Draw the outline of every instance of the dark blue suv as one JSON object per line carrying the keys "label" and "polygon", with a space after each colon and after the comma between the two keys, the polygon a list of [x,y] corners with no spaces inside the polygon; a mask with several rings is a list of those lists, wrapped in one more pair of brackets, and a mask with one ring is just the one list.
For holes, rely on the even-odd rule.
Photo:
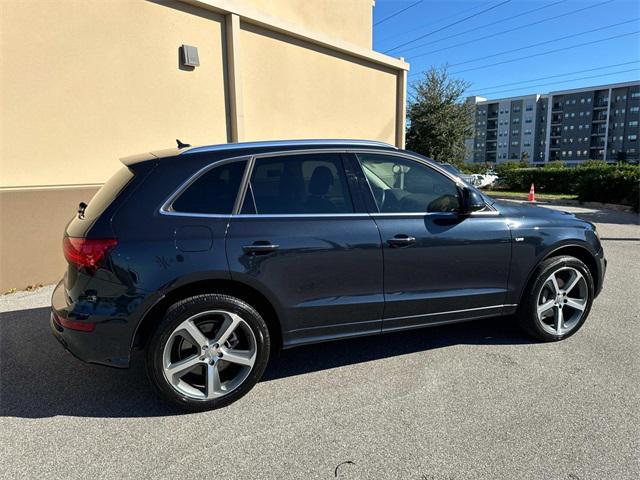
{"label": "dark blue suv", "polygon": [[66,228],[62,247],[70,267],[52,296],[51,331],[69,351],[84,361],[127,368],[133,348],[145,350],[149,378],[165,398],[191,411],[221,407],[241,397],[261,378],[271,351],[277,348],[511,314],[527,333],[542,341],[560,340],[574,334],[586,320],[592,302],[602,287],[606,263],[595,226],[571,215],[536,207],[496,202],[427,158],[377,142],[338,140],[315,140],[251,143],[175,149],[126,158],[123,166],[85,206],[84,202]]}

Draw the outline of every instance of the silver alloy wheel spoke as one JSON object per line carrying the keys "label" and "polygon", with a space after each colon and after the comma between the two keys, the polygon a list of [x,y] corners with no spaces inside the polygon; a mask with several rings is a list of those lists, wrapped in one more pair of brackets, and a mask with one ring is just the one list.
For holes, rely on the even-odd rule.
{"label": "silver alloy wheel spoke", "polygon": [[538,306],[537,311],[538,309],[538,314],[539,318],[545,313],[551,309],[555,306],[555,300],[549,300],[543,304]]}
{"label": "silver alloy wheel spoke", "polygon": [[166,371],[175,379],[176,377],[180,377],[185,374],[198,364],[202,364],[203,362],[198,355],[194,355],[188,358],[175,362],[171,363],[166,367]]}
{"label": "silver alloy wheel spoke", "polygon": [[556,334],[560,335],[562,332],[564,322],[563,309],[559,306],[555,308],[556,312]]}
{"label": "silver alloy wheel spoke", "polygon": [[188,334],[191,338],[193,342],[194,346],[199,347],[208,345],[209,340],[200,330],[195,324],[193,320],[189,319],[181,324],[181,326]]}
{"label": "silver alloy wheel spoke", "polygon": [[572,278],[568,283],[568,284],[564,289],[565,293],[569,293],[578,283],[583,277],[581,273],[576,270],[573,272],[573,276]]}
{"label": "silver alloy wheel spoke", "polygon": [[230,312],[226,312],[226,317],[214,342],[222,346],[226,342],[243,320],[236,314]]}
{"label": "silver alloy wheel spoke", "polygon": [[224,395],[221,384],[217,362],[207,365],[206,395],[207,399],[215,398]]}
{"label": "silver alloy wheel spoke", "polygon": [[223,354],[224,355],[220,358],[225,361],[241,365],[252,367],[255,362],[256,351],[236,350],[232,350],[224,348],[220,348]]}
{"label": "silver alloy wheel spoke", "polygon": [[554,293],[554,294],[558,295],[556,294],[560,293],[560,289],[555,274],[553,274],[549,279],[549,281],[551,281],[553,287]]}
{"label": "silver alloy wheel spoke", "polygon": [[586,301],[582,299],[574,298],[567,297],[566,300],[565,306],[567,306],[576,309],[583,312],[586,306]]}

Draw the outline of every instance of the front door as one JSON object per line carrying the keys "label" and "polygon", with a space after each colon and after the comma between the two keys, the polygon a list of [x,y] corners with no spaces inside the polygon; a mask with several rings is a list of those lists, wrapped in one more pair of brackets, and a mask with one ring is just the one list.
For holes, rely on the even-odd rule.
{"label": "front door", "polygon": [[394,330],[429,324],[495,315],[501,313],[506,294],[511,250],[510,232],[503,218],[490,208],[471,216],[462,216],[457,213],[460,205],[461,190],[453,179],[424,162],[398,155],[386,154],[362,153],[356,155],[369,186],[369,194],[374,200],[370,203],[376,210],[373,215],[381,233],[384,257],[385,306],[383,330]]}
{"label": "front door", "polygon": [[240,214],[232,216],[226,238],[227,255],[232,277],[255,287],[266,295],[277,307],[282,327],[285,346],[332,338],[380,332],[384,304],[381,242],[376,224],[352,192],[342,153],[284,154],[256,157]]}

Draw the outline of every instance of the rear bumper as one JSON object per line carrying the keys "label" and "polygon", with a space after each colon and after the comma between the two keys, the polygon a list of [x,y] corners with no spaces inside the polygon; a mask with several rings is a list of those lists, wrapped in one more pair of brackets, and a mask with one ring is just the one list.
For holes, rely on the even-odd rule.
{"label": "rear bumper", "polygon": [[[105,365],[118,368],[124,368],[129,367],[131,338],[131,325],[124,318],[98,315],[92,316],[77,312],[86,311],[87,307],[86,302],[73,302],[68,297],[62,280],[56,287],[52,295],[51,306],[50,327],[54,336],[63,346],[67,350],[77,358],[85,362]],[[60,319],[69,320],[76,322],[95,322],[95,327],[93,331],[80,331],[63,327]]]}

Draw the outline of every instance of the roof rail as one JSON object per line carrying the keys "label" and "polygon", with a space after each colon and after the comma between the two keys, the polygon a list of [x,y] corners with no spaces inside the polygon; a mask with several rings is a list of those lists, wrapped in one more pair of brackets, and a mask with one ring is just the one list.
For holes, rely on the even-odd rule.
{"label": "roof rail", "polygon": [[343,145],[383,147],[397,149],[394,145],[379,141],[367,140],[339,139],[304,139],[302,140],[279,140],[269,141],[247,142],[222,144],[193,147],[181,152],[180,155],[214,151],[221,151],[250,148],[269,147],[304,146],[320,146]]}

